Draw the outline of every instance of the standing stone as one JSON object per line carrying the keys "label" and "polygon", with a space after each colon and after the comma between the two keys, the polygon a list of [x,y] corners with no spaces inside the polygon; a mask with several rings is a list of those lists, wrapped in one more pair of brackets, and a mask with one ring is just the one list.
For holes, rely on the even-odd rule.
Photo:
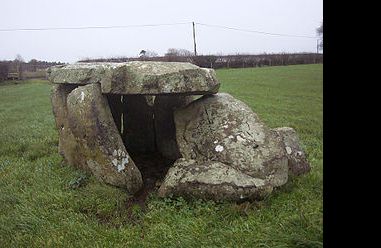
{"label": "standing stone", "polygon": [[154,112],[154,116],[156,139],[156,143],[158,151],[166,158],[175,160],[181,157],[177,144],[176,137],[176,127],[175,127],[173,111],[178,108],[185,106],[193,100],[193,96],[171,96],[167,95],[159,96],[161,95],[155,97]]}
{"label": "standing stone", "polygon": [[[53,85],[51,96],[51,100],[52,104],[53,114],[55,118],[56,127],[59,133],[59,144],[58,149],[61,156],[63,156],[67,163],[73,166],[77,156],[78,150],[78,145],[76,140],[74,136],[68,123],[68,112],[66,103],[67,97],[72,90],[78,86],[74,85]],[[87,169],[87,167],[80,169]]]}
{"label": "standing stone", "polygon": [[75,89],[69,94],[67,99],[68,121],[70,127],[79,145],[77,152],[82,155],[74,162],[82,167],[86,167],[100,180],[106,183],[120,187],[126,188],[129,193],[133,193],[140,189],[142,185],[142,178],[140,173],[124,147],[122,140],[113,119],[106,97],[102,95],[99,84],[90,84],[85,86],[81,86]]}
{"label": "standing stone", "polygon": [[289,127],[282,127],[274,129],[282,138],[288,161],[289,174],[296,176],[309,172],[311,168],[307,160],[304,152],[300,146],[299,138],[296,132],[293,128]]}
{"label": "standing stone", "polygon": [[[206,198],[216,199],[217,195],[229,195],[229,199],[236,199],[241,197],[248,198],[255,198],[271,192],[272,188],[280,186],[287,182],[288,174],[287,159],[281,137],[274,131],[268,128],[260,121],[258,117],[247,105],[228,94],[219,94],[205,96],[174,112],[177,143],[183,159],[180,164],[186,163],[186,169],[172,171],[168,173],[162,185],[161,196],[167,196],[173,194],[178,190],[169,190],[180,187],[191,195],[197,194],[202,191]],[[248,183],[243,186],[232,182],[233,177],[238,176]],[[193,187],[181,187],[184,181],[188,185],[203,183],[202,189]],[[198,178],[193,176],[196,171],[201,171],[200,177],[205,178],[201,183]],[[242,193],[242,188],[250,189]],[[219,171],[226,171],[226,175]],[[229,190],[225,186],[229,184]]]}
{"label": "standing stone", "polygon": [[146,98],[142,95],[123,95],[123,140],[126,147],[128,151],[132,153],[139,152],[150,153],[156,151],[155,140],[153,112],[153,107],[148,105]]}

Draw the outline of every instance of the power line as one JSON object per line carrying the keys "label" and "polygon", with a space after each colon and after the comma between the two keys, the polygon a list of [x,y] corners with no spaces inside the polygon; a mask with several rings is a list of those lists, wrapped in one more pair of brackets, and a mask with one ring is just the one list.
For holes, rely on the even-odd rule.
{"label": "power line", "polygon": [[196,23],[196,24],[209,27],[214,27],[219,28],[232,30],[244,32],[254,33],[267,35],[280,36],[288,37],[305,38],[318,39],[318,37],[314,36],[297,35],[285,34],[275,33],[265,32],[261,31],[244,29],[240,28],[230,27],[218,25],[209,24],[201,23]]}
{"label": "power line", "polygon": [[153,24],[131,25],[107,26],[94,26],[72,27],[61,27],[39,28],[18,28],[0,29],[0,32],[4,32],[27,31],[38,31],[61,30],[75,30],[98,29],[114,29],[133,28],[146,27],[169,26],[177,25],[192,24],[196,24],[204,26],[218,28],[238,31],[245,32],[261,34],[266,35],[280,36],[289,37],[304,38],[319,39],[319,37],[313,36],[300,35],[286,34],[266,32],[262,31],[245,29],[241,28],[231,27],[219,25],[202,23],[194,22],[180,22],[176,23]]}
{"label": "power line", "polygon": [[262,31],[245,29],[241,28],[231,27],[219,25],[202,23],[194,22],[180,22],[176,23],[152,24],[130,25],[106,26],[94,26],[72,27],[60,27],[38,28],[18,28],[0,29],[0,32],[5,32],[28,31],[39,31],[62,30],[75,30],[98,29],[115,29],[134,28],[147,27],[170,26],[179,25],[192,24],[194,29],[195,24],[203,26],[237,31],[253,33],[265,35],[280,36],[287,37],[302,38],[319,39],[319,37],[315,36],[297,35],[266,32]]}
{"label": "power line", "polygon": [[59,30],[75,30],[96,29],[114,29],[131,28],[148,27],[165,26],[169,26],[178,25],[189,24],[193,22],[179,22],[181,23],[176,23],[156,24],[151,24],[135,25],[131,25],[111,26],[94,26],[74,27],[60,27],[40,28],[16,28],[4,29],[0,29],[0,32],[4,32],[25,31],[38,31]]}

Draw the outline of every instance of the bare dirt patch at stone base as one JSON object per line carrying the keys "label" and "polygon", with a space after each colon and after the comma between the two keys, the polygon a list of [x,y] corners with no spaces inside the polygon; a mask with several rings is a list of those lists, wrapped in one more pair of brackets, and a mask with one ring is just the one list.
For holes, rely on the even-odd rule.
{"label": "bare dirt patch at stone base", "polygon": [[151,192],[156,192],[170,167],[175,161],[164,157],[158,152],[154,152],[152,153],[130,153],[131,156],[142,175],[143,181],[143,187],[127,200],[126,206],[128,210],[129,215],[131,215],[133,206],[137,205],[144,211],[146,206],[145,204],[148,197]]}

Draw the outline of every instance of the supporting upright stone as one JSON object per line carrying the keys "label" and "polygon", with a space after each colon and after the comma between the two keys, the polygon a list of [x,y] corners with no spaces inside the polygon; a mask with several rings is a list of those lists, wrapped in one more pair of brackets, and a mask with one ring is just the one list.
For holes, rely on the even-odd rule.
{"label": "supporting upright stone", "polygon": [[[51,96],[51,100],[52,104],[53,114],[55,118],[56,127],[59,133],[59,144],[58,149],[61,156],[63,156],[67,163],[71,165],[75,165],[74,161],[77,159],[75,159],[78,155],[78,145],[76,140],[74,136],[68,123],[68,112],[66,103],[67,97],[72,90],[78,86],[74,85],[57,85],[53,85]],[[80,169],[84,169],[87,170],[87,167],[86,167]]]}
{"label": "supporting upright stone", "polygon": [[142,179],[141,174],[124,147],[121,137],[114,122],[106,97],[102,95],[99,84],[90,84],[85,86],[81,86],[75,89],[69,94],[67,99],[68,121],[70,127],[79,145],[77,152],[81,155],[75,163],[88,168],[98,179],[112,185],[126,188],[129,193],[134,193],[140,189],[142,185]]}
{"label": "supporting upright stone", "polygon": [[165,157],[169,159],[177,159],[181,157],[177,144],[176,137],[176,129],[174,121],[174,116],[173,111],[178,108],[185,106],[193,100],[193,96],[176,96],[165,95],[161,96],[156,96],[154,106],[154,118],[156,138],[156,143],[158,151]]}
{"label": "supporting upright stone", "polygon": [[141,95],[123,95],[123,140],[126,147],[128,151],[132,153],[137,152],[146,152],[148,153],[156,151],[155,140],[154,126],[153,111],[153,107],[149,106],[147,102],[145,97]]}

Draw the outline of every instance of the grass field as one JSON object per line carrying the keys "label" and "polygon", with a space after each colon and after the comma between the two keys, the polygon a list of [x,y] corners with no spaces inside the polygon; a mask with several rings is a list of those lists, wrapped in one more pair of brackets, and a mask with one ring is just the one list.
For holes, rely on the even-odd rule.
{"label": "grass field", "polygon": [[98,182],[92,177],[87,179],[85,186],[77,188],[75,184],[82,175],[81,172],[63,164],[57,152],[58,139],[50,104],[50,85],[45,81],[32,80],[16,84],[9,82],[0,84],[0,247],[322,247],[323,233],[323,134],[322,85],[323,67],[315,64],[293,66],[218,70],[217,75],[222,84],[220,91],[229,93],[248,104],[269,127],[290,126],[297,130],[312,167],[311,172],[307,175],[291,179],[287,184],[263,201],[243,204],[206,202],[197,200],[187,202],[182,199],[160,199],[154,193],[148,198],[146,213],[138,207],[134,208],[132,214],[129,218],[126,209],[127,194],[122,190]]}

